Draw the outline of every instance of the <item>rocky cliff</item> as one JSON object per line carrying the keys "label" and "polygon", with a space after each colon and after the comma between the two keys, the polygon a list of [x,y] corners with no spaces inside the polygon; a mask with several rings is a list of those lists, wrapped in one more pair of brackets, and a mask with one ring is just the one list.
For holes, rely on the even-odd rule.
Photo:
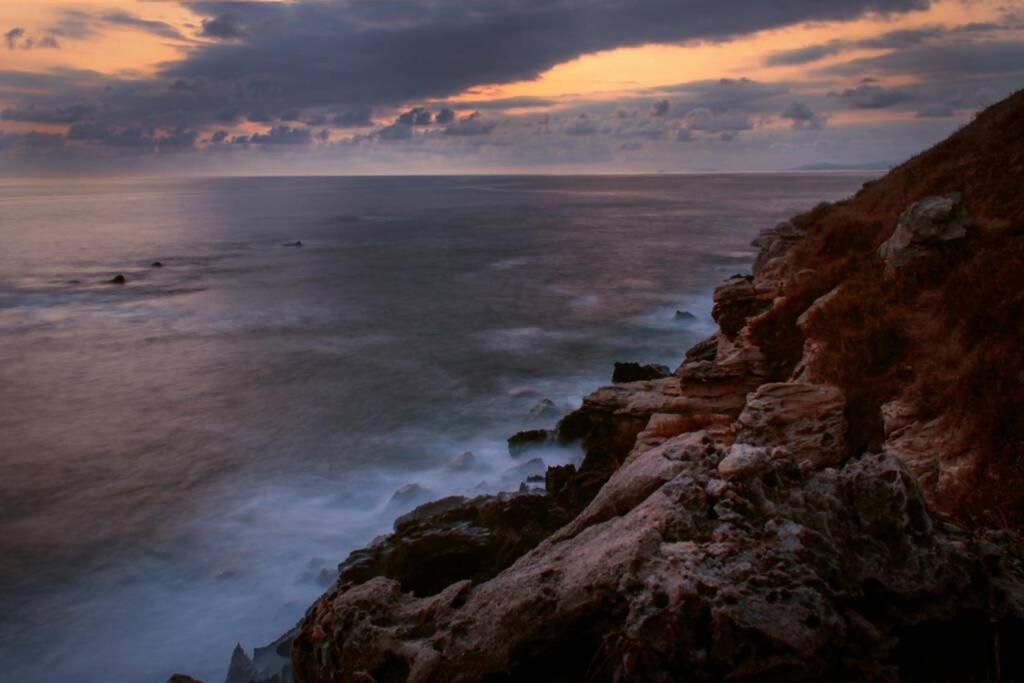
{"label": "rocky cliff", "polygon": [[394,533],[343,562],[337,583],[312,606],[295,630],[261,653],[264,663],[238,662],[238,682],[275,675],[301,682],[341,681],[1010,680],[1024,678],[1024,548],[1015,532],[1024,520],[1023,420],[1024,394],[1024,92],[990,108],[957,134],[835,205],[825,205],[761,233],[751,274],[732,277],[715,290],[713,314],[720,332],[691,349],[675,372],[654,371],[596,390],[549,437],[584,444],[583,465],[549,469],[544,491],[432,502],[397,521]]}

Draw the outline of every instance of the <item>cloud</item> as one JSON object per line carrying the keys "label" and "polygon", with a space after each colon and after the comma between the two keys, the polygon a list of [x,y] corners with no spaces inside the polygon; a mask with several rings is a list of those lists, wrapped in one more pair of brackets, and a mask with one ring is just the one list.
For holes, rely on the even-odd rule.
{"label": "cloud", "polygon": [[913,98],[912,94],[900,88],[889,88],[869,83],[862,83],[856,87],[838,92],[830,92],[829,96],[835,98],[856,109],[877,109],[884,108],[909,101]]}
{"label": "cloud", "polygon": [[189,41],[176,27],[165,22],[145,19],[124,10],[106,10],[97,12],[78,9],[65,9],[60,14],[55,24],[46,29],[48,34],[76,40],[85,40],[113,28],[120,28],[141,31],[161,38],[179,41]]}
{"label": "cloud", "polygon": [[823,114],[818,113],[813,110],[805,103],[793,100],[780,115],[781,118],[792,120],[792,128],[796,130],[818,130],[824,127],[827,119]]}
{"label": "cloud", "polygon": [[[249,144],[272,145],[303,145],[312,144],[314,137],[312,131],[308,128],[291,127],[284,125],[280,125],[271,128],[265,133],[254,133],[245,141]],[[236,138],[236,142],[240,141]]]}
{"label": "cloud", "polygon": [[73,123],[82,119],[88,114],[90,108],[84,105],[79,104],[49,108],[31,106],[21,109],[8,108],[0,111],[0,119],[9,121],[54,124],[62,124]]}
{"label": "cloud", "polygon": [[712,133],[731,133],[731,137],[723,137],[723,139],[732,139],[737,132],[753,128],[753,124],[748,113],[741,111],[716,111],[705,107],[701,107],[689,111],[686,115],[687,127],[692,131],[698,131]]}
{"label": "cloud", "polygon": [[16,27],[11,29],[4,34],[5,39],[8,49],[13,50],[17,48],[19,40],[25,35],[25,29],[20,27]]}
{"label": "cloud", "polygon": [[586,114],[581,114],[566,124],[563,129],[564,134],[575,136],[592,135],[598,133],[598,125]]}
{"label": "cloud", "polygon": [[24,28],[19,27],[15,27],[4,33],[4,37],[8,50],[20,49],[25,50],[34,49],[58,49],[60,45],[57,39],[52,36],[43,36],[41,37],[29,36]]}
{"label": "cloud", "polygon": [[448,124],[455,120],[456,116],[455,112],[451,109],[447,108],[443,108],[435,114],[435,122],[439,124]]}
{"label": "cloud", "polygon": [[203,19],[201,23],[202,28],[198,35],[205,37],[226,40],[240,39],[248,36],[248,32],[242,23],[241,17],[233,12],[226,12],[216,16]]}
{"label": "cloud", "polygon": [[188,4],[210,37],[230,37],[234,40],[197,45],[186,58],[164,67],[163,77],[204,82],[206,98],[194,98],[187,123],[199,125],[215,115],[205,107],[219,93],[231,93],[242,115],[257,109],[277,118],[287,110],[345,105],[390,106],[404,102],[444,98],[481,83],[500,83],[532,78],[554,65],[586,53],[623,46],[702,39],[723,40],[765,29],[804,21],[853,18],[870,11],[899,12],[927,7],[927,0],[851,0],[841,3],[795,0],[771,12],[761,11],[761,0],[740,0],[727,6],[703,0],[683,3],[666,0],[607,0],[597,5],[586,1],[479,3],[470,10],[455,0],[402,0],[334,3],[302,0],[288,3],[238,2],[201,2]]}
{"label": "cloud", "polygon": [[432,123],[433,117],[431,113],[422,107],[415,107],[399,115],[396,123],[412,126],[417,126],[428,125]]}
{"label": "cloud", "polygon": [[98,21],[109,25],[134,29],[142,31],[160,37],[175,40],[187,40],[175,27],[162,21],[146,20],[124,11],[115,10],[102,13],[96,17]]}
{"label": "cloud", "polygon": [[470,115],[462,118],[449,124],[443,129],[445,135],[466,136],[480,136],[490,134],[495,127],[495,123],[487,121],[483,118],[479,112],[475,112]]}
{"label": "cloud", "polygon": [[961,41],[949,43],[923,45],[874,57],[856,59],[822,69],[822,73],[845,76],[867,74],[900,75],[913,75],[922,80],[934,81],[964,76],[989,76],[1002,73],[1024,73],[1024,41],[990,40],[973,42]]}

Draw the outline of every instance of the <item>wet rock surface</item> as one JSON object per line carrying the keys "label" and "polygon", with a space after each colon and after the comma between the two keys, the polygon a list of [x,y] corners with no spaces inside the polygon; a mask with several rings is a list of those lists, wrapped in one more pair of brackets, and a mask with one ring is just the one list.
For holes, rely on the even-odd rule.
{"label": "wet rock surface", "polygon": [[[394,580],[377,578],[358,585],[338,585],[309,610],[291,654],[297,681],[355,680],[360,671],[378,680],[876,680],[979,673],[997,664],[992,654],[961,652],[954,662],[927,644],[960,639],[965,623],[990,624],[986,634],[1019,636],[1024,612],[1024,565],[1015,543],[1000,534],[972,536],[931,516],[912,475],[889,454],[864,455],[838,467],[808,472],[789,457],[774,458],[758,471],[722,482],[718,470],[727,448],[714,434],[698,432],[677,437],[636,457],[617,472],[580,516],[488,582],[458,581],[429,597],[415,597]],[[1003,650],[998,663],[1005,673],[1024,673],[1015,653]]]}

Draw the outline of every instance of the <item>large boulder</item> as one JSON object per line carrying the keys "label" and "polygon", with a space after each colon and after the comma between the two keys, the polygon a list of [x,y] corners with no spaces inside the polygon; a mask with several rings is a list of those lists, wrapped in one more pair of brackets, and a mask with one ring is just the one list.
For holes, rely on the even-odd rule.
{"label": "large boulder", "polygon": [[971,535],[932,518],[912,476],[896,458],[885,454],[864,456],[836,468],[806,470],[789,458],[773,458],[749,473],[724,481],[718,468],[729,449],[712,433],[685,434],[636,456],[621,468],[579,517],[491,579],[482,582],[460,581],[423,598],[404,590],[400,582],[381,577],[356,585],[340,584],[311,607],[302,622],[292,652],[295,680],[305,683],[357,680],[396,681],[575,681],[956,680],[989,678],[998,669],[1007,680],[1024,676],[1022,650],[1007,645],[1022,636],[1024,565],[1015,539],[1007,534]]}
{"label": "large boulder", "polygon": [[972,223],[959,193],[951,193],[946,195],[927,197],[912,204],[900,215],[896,228],[891,237],[879,247],[878,253],[890,270],[904,266],[939,245],[965,237]]}
{"label": "large boulder", "polygon": [[722,334],[731,339],[745,326],[748,319],[764,311],[770,305],[771,300],[766,293],[758,290],[751,276],[737,275],[727,280],[714,290],[713,299],[712,317],[719,326]]}
{"label": "large boulder", "polygon": [[462,579],[480,581],[492,577],[570,519],[575,511],[564,508],[557,497],[534,494],[504,493],[472,498],[450,497],[424,504],[396,520],[393,533],[377,539],[370,546],[354,551],[339,567],[338,585],[364,582],[378,575],[399,581],[403,589],[419,595],[431,595]]}
{"label": "large boulder", "polygon": [[845,398],[841,390],[833,385],[802,382],[783,382],[763,384],[747,398],[747,402],[736,423],[736,442],[759,446],[784,448],[792,458],[815,467],[836,464],[847,458],[848,450],[846,439],[847,425],[844,415]]}

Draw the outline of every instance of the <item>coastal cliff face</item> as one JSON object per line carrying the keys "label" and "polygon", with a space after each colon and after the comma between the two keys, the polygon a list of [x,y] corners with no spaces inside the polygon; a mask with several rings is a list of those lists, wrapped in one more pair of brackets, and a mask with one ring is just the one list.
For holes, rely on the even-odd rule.
{"label": "coastal cliff face", "polygon": [[[674,373],[600,388],[560,422],[550,438],[583,442],[583,465],[549,469],[544,491],[433,502],[398,520],[393,534],[354,554],[341,566],[338,581],[273,650],[291,660],[277,676],[302,682],[355,681],[995,680],[1024,678],[1024,548],[1015,532],[1024,520],[1022,316],[1024,305],[1024,93],[988,109],[954,136],[835,205],[825,205],[761,233],[751,275],[731,277],[715,291],[713,314],[720,332],[691,349]],[[254,670],[237,680],[265,680]]]}

